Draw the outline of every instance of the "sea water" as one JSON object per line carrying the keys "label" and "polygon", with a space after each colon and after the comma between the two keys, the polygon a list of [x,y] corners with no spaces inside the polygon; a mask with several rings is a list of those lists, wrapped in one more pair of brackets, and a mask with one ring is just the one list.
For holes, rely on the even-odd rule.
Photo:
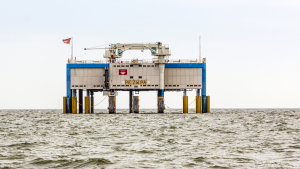
{"label": "sea water", "polygon": [[169,109],[163,114],[157,114],[157,109],[142,109],[140,114],[128,113],[128,109],[117,109],[117,114],[108,114],[106,110],[98,110],[93,114],[62,114],[62,110],[0,110],[0,168],[274,168],[300,168],[300,109],[212,109],[212,113],[196,114],[194,109],[190,109],[188,114],[183,114],[181,109]]}

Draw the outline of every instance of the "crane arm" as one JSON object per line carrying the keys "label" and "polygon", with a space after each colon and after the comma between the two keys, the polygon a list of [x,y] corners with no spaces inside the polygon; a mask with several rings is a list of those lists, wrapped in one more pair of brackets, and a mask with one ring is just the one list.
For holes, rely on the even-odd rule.
{"label": "crane arm", "polygon": [[110,44],[110,46],[108,47],[98,47],[88,48],[84,48],[84,50],[91,50],[102,49],[106,49],[104,56],[104,58],[121,58],[123,54],[124,51],[129,50],[141,50],[142,52],[145,50],[150,50],[152,55],[170,55],[169,52],[169,47],[167,46],[163,46],[161,42],[156,42],[158,43],[152,43],[146,44],[140,43],[142,44],[119,44],[121,43],[114,44]]}
{"label": "crane arm", "polygon": [[90,50],[103,49],[111,49],[109,48],[105,48],[107,47],[103,48],[98,48],[94,47],[96,48],[84,48],[84,50]]}

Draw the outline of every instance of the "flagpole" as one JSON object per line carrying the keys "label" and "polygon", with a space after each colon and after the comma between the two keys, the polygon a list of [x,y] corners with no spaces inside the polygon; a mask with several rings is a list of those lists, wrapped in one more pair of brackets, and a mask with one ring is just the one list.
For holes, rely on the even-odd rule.
{"label": "flagpole", "polygon": [[73,37],[71,37],[71,63],[73,63]]}

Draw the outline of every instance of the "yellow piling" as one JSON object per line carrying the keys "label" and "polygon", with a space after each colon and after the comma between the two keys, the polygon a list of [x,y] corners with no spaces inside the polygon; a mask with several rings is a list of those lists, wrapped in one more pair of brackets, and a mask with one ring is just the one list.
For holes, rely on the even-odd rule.
{"label": "yellow piling", "polygon": [[63,100],[63,113],[66,113],[67,109],[66,101],[66,97],[64,95]]}
{"label": "yellow piling", "polygon": [[207,113],[210,113],[210,96],[207,96]]}
{"label": "yellow piling", "polygon": [[183,113],[188,113],[188,96],[183,96]]}
{"label": "yellow piling", "polygon": [[196,113],[201,113],[201,96],[196,96]]}
{"label": "yellow piling", "polygon": [[74,97],[73,95],[72,100],[72,112],[73,114],[77,114],[77,101],[76,103],[77,97],[76,96]]}
{"label": "yellow piling", "polygon": [[91,97],[87,96],[85,98],[85,113],[88,114],[90,110],[90,98]]}

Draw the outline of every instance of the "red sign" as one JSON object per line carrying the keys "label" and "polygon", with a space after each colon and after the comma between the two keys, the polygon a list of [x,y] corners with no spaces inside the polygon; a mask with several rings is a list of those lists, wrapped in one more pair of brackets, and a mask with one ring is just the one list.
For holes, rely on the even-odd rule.
{"label": "red sign", "polygon": [[119,75],[127,75],[127,69],[119,69]]}

